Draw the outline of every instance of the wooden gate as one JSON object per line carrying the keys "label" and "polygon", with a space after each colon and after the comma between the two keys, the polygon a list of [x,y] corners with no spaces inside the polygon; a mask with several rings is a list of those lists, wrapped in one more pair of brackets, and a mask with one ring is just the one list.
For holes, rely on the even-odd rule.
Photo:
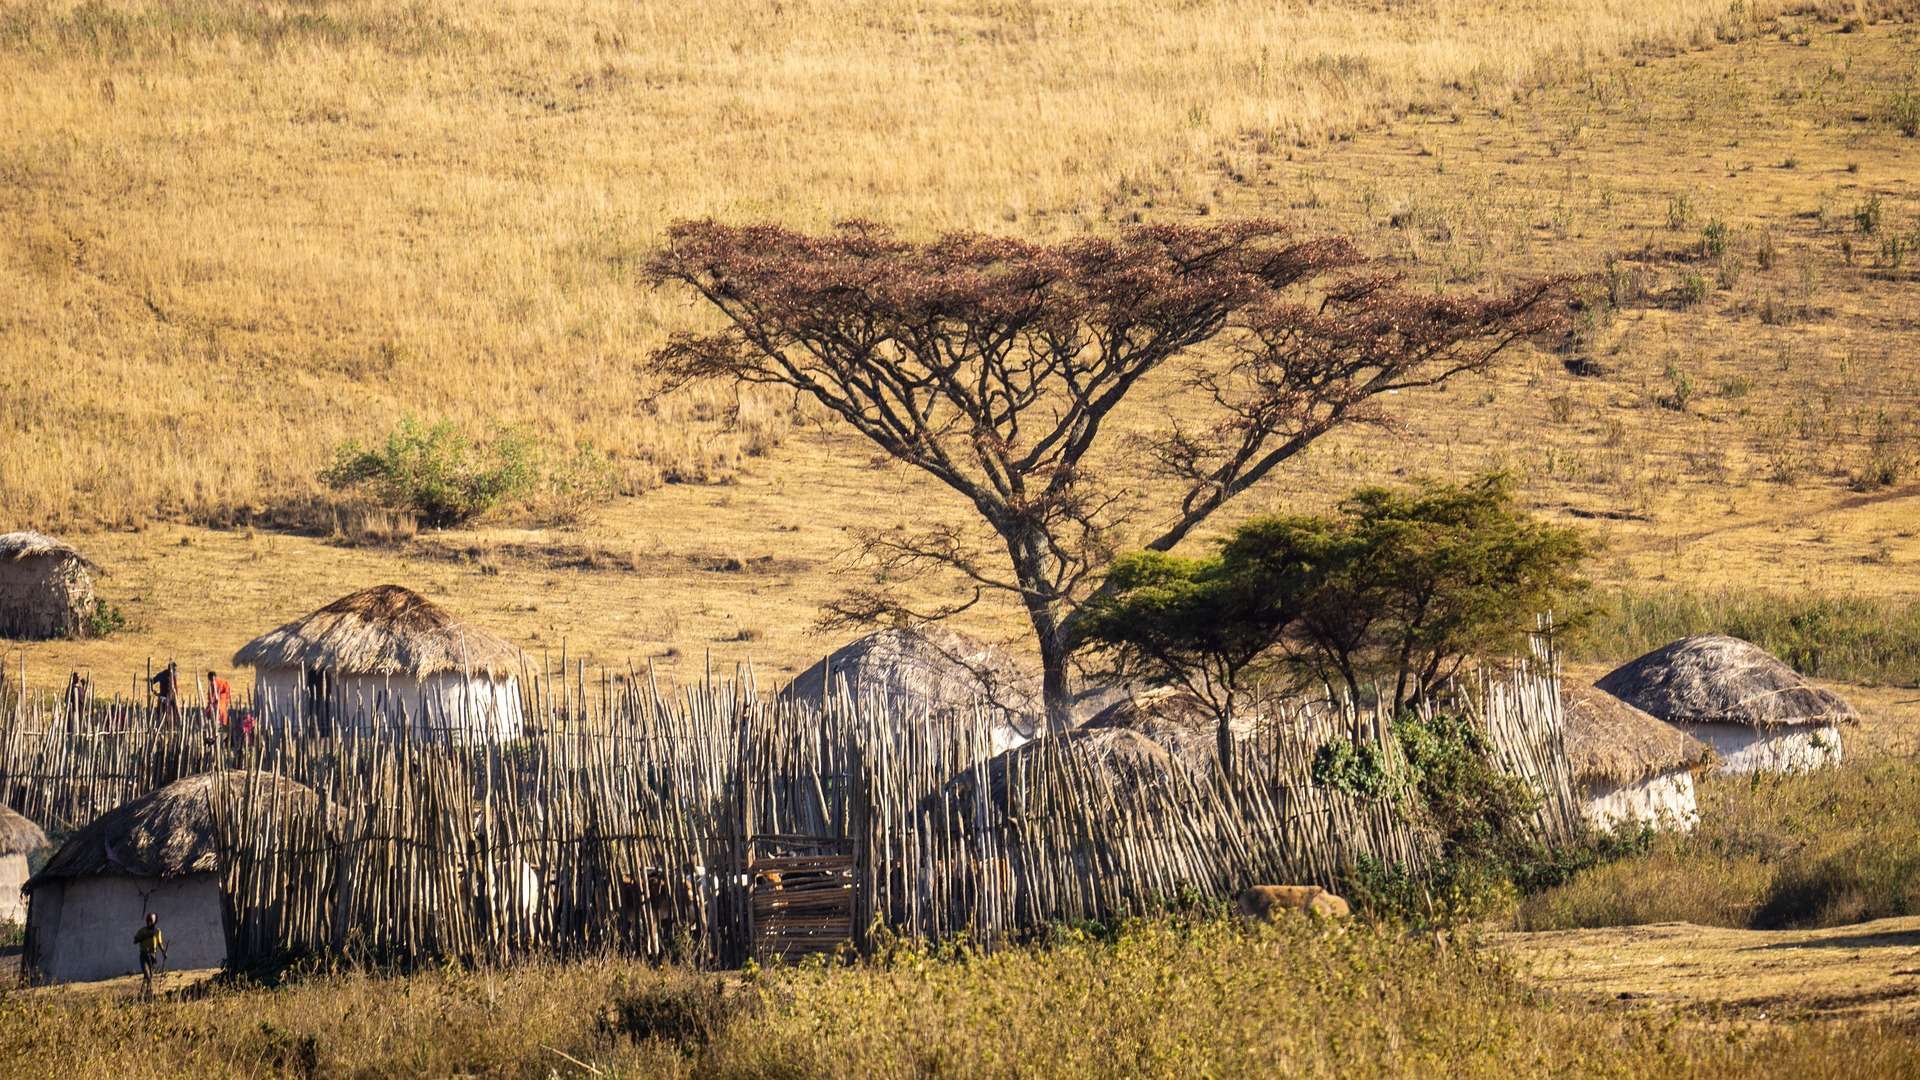
{"label": "wooden gate", "polygon": [[749,895],[747,928],[751,955],[757,962],[797,960],[814,954],[832,954],[857,948],[858,889],[857,860],[852,841],[844,838],[764,835],[753,837],[749,844],[747,874]]}

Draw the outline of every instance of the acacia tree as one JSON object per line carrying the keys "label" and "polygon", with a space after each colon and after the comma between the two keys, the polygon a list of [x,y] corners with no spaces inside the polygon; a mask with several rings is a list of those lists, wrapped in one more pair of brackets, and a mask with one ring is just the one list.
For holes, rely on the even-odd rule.
{"label": "acacia tree", "polygon": [[[1436,385],[1463,372],[1482,370],[1515,341],[1556,328],[1563,315],[1563,283],[1539,280],[1494,296],[1461,297],[1420,293],[1378,272],[1344,238],[1297,239],[1269,220],[1210,226],[1160,225],[1048,244],[971,233],[909,243],[870,223],[847,223],[824,235],[698,220],[676,224],[649,264],[651,282],[687,286],[722,318],[720,329],[675,335],[648,363],[670,385],[713,378],[788,387],[816,402],[893,457],[925,471],[966,499],[997,540],[995,552],[952,526],[868,534],[867,551],[891,571],[953,570],[971,583],[971,597],[932,611],[910,611],[883,591],[853,591],[833,612],[845,622],[943,618],[998,592],[1018,598],[1033,628],[1051,720],[1063,725],[1071,699],[1068,676],[1071,621],[1125,532],[1147,550],[1168,551],[1225,503],[1341,424],[1380,420],[1373,401],[1391,391]],[[1109,433],[1113,413],[1149,378],[1174,362],[1208,408],[1202,422],[1166,422],[1138,439],[1145,491],[1171,480],[1171,501],[1146,505],[1095,465],[1103,447],[1130,436]]]}

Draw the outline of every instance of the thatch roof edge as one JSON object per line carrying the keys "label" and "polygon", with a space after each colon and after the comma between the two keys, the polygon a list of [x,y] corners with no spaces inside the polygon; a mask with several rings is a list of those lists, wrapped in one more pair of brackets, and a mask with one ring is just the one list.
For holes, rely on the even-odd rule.
{"label": "thatch roof edge", "polygon": [[90,571],[106,577],[106,571],[71,544],[54,537],[32,530],[18,531],[0,534],[0,561],[17,562],[33,558],[71,558],[78,561]]}

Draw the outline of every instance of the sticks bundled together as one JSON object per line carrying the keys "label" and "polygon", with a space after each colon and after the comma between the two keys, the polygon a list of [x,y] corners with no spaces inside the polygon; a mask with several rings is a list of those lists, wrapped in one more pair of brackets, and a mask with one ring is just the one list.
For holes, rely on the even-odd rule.
{"label": "sticks bundled together", "polygon": [[[515,739],[435,740],[409,725],[289,725],[236,748],[191,712],[178,724],[109,702],[78,718],[30,705],[0,720],[0,800],[62,830],[184,774],[228,766],[259,771],[259,783],[215,786],[209,812],[218,840],[235,965],[306,952],[358,962],[500,962],[605,949],[720,966],[761,955],[865,948],[873,934],[1004,942],[1052,922],[1144,913],[1184,897],[1225,897],[1255,882],[1335,883],[1362,860],[1424,876],[1436,844],[1397,798],[1368,797],[1313,782],[1314,753],[1332,739],[1372,745],[1392,776],[1405,764],[1388,715],[1350,706],[1277,715],[1243,743],[1231,775],[1210,761],[1141,768],[1070,732],[995,759],[986,714],[919,711],[841,690],[817,704],[767,699],[745,682],[710,681],[670,695],[642,678],[588,682],[550,679],[528,700],[529,734]],[[1533,783],[1545,796],[1533,826],[1549,841],[1571,836],[1579,821],[1560,741],[1557,675],[1548,663],[1487,680],[1453,705],[1478,726],[1498,766]],[[273,775],[303,783],[315,797],[289,799]]]}

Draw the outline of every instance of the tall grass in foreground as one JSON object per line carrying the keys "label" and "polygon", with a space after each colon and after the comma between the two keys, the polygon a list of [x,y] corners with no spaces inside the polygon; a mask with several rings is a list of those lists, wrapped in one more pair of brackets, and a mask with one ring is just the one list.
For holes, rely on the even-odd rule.
{"label": "tall grass in foreground", "polygon": [[1711,776],[1699,782],[1700,824],[1692,835],[1660,835],[1645,853],[1598,866],[1520,903],[1517,922],[1523,929],[1560,929],[1680,921],[1731,927],[1774,928],[1835,926],[1884,917],[1920,914],[1920,761],[1890,754],[1853,759],[1835,768],[1798,776]]}
{"label": "tall grass in foreground", "polygon": [[202,999],[143,1006],[98,996],[40,993],[0,998],[0,1068],[12,1074],[70,1078],[196,1075],[510,1076],[1363,1075],[1563,1076],[1791,1074],[1811,1077],[1891,1075],[1920,1068],[1920,1049],[1891,1030],[1869,1024],[1761,1029],[1702,1024],[1551,999],[1523,985],[1496,955],[1471,946],[1441,946],[1359,926],[1346,933],[1297,922],[1257,931],[1232,922],[1174,920],[1135,924],[1110,937],[1064,933],[1054,946],[981,956],[904,953],[867,967],[772,969],[729,982],[605,960],[487,972],[451,970],[400,978],[323,975],[270,990],[218,990]]}
{"label": "tall grass in foreground", "polygon": [[1748,640],[1770,651],[1799,672],[1812,677],[1863,684],[1920,685],[1920,602],[1812,593],[1792,594],[1729,589],[1712,591],[1622,589],[1599,597],[1601,612],[1571,645],[1578,658],[1622,662],[1683,636],[1719,632]]}

